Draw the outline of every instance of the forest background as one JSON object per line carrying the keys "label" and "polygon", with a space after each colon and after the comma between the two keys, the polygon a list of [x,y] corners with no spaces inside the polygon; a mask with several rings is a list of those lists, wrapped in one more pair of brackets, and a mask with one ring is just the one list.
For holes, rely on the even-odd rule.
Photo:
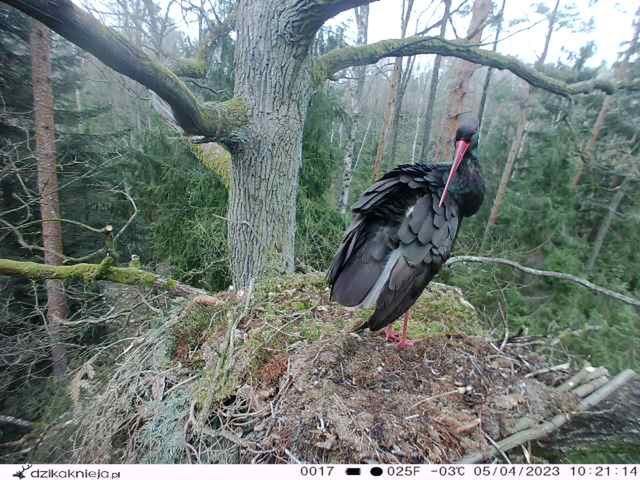
{"label": "forest background", "polygon": [[[636,298],[640,296],[640,219],[638,181],[640,98],[637,90],[616,90],[612,96],[596,90],[568,97],[534,88],[509,72],[471,64],[452,57],[405,56],[343,70],[315,87],[304,126],[300,176],[295,205],[295,270],[326,271],[350,218],[348,206],[381,173],[401,163],[450,161],[452,132],[461,113],[481,118],[481,164],[488,187],[482,210],[462,227],[455,254],[507,258],[534,268],[568,273]],[[42,221],[38,183],[36,68],[32,20],[0,2],[0,258],[47,262],[42,227],[55,222],[64,248],[58,264],[98,263],[108,255],[118,265],[134,264],[212,293],[230,287],[229,191],[233,178],[229,152],[205,138],[185,138],[166,105],[151,91],[104,66],[99,60],[55,34],[51,38],[51,80],[60,204],[58,219]],[[0,412],[18,418],[47,421],[69,407],[56,385],[108,340],[113,343],[124,330],[112,319],[109,292],[92,282],[66,281],[59,307],[63,317],[57,326],[47,320],[48,285],[24,278],[0,277]],[[613,373],[629,367],[640,371],[638,308],[574,285],[487,264],[466,264],[444,271],[440,280],[461,288],[490,331],[538,335],[554,339],[558,357],[607,366]],[[594,32],[589,10],[568,0],[530,2],[525,16],[513,15],[509,2],[402,0],[393,10],[402,38],[414,34],[461,38],[497,51],[533,31],[540,33],[535,44],[529,42],[527,59],[538,71],[571,84],[604,77],[621,81],[638,79],[640,12],[632,1],[614,3],[618,18],[626,18],[628,35],[614,54],[601,58],[598,40],[564,44],[559,55],[547,55],[559,35]],[[228,0],[192,1],[110,0],[84,6],[133,44],[177,71],[201,102],[224,102],[234,97],[235,3]],[[367,44],[369,5],[345,13],[317,31],[311,49],[317,57],[346,46]],[[203,65],[185,62],[185,58],[204,59]]]}

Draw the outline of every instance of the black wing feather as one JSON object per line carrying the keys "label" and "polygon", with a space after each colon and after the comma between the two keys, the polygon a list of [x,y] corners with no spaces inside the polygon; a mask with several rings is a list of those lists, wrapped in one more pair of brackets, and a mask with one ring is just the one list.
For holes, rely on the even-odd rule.
{"label": "black wing feather", "polygon": [[[443,187],[443,177],[437,170],[425,165],[403,165],[391,171],[367,190],[353,206],[354,222],[345,235],[328,275],[332,298],[344,305],[355,306],[363,302],[379,279],[384,282],[376,303],[376,310],[366,325],[371,329],[377,330],[391,323],[410,308],[449,255],[457,233],[459,208],[449,197],[443,207],[438,207],[440,193]],[[380,277],[388,272],[387,278]],[[400,253],[390,256],[395,251]],[[396,259],[392,266],[391,259]],[[385,270],[388,261],[390,266]]]}

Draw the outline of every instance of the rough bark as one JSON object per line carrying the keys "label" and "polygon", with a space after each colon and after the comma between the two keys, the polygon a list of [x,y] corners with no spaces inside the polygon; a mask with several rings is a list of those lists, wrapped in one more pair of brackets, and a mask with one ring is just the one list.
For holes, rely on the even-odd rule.
{"label": "rough bark", "polygon": [[[343,161],[343,172],[342,187],[338,206],[340,213],[345,214],[349,205],[352,178],[354,165],[355,135],[359,126],[366,72],[366,66],[361,66],[353,69],[356,78],[355,85],[351,85],[347,88],[348,102],[350,105],[351,112],[347,127],[347,139]],[[368,38],[369,5],[365,5],[354,9],[357,29],[357,34],[356,45],[366,45]]]}
{"label": "rough bark", "polygon": [[[63,258],[63,248],[61,223],[57,219],[61,218],[60,209],[55,142],[54,101],[52,87],[50,37],[49,31],[41,22],[33,21],[30,38],[31,48],[32,71],[38,187],[40,198],[40,208],[42,224],[42,237],[45,264],[61,266]],[[67,363],[65,349],[60,338],[61,323],[65,322],[68,316],[68,310],[63,282],[49,279],[46,283],[47,297],[47,327],[52,346],[51,353],[54,376],[59,380],[63,380],[66,376]]]}
{"label": "rough bark", "polygon": [[[451,74],[453,81],[450,87],[445,110],[442,120],[439,137],[434,154],[434,162],[447,161],[452,157],[452,142],[461,116],[470,111],[469,98],[472,93],[471,86],[471,78],[480,65],[465,61],[455,61]],[[486,22],[492,10],[492,0],[475,0],[472,11],[472,15],[467,34],[468,41],[475,43],[480,43]]]}
{"label": "rough bark", "polygon": [[[424,116],[424,126],[422,138],[422,143],[420,153],[420,159],[425,163],[429,149],[429,145],[433,121],[433,113],[439,80],[439,76],[442,60],[442,55],[436,55],[431,76],[429,91],[429,95],[426,106],[426,110]],[[438,38],[444,39],[451,8],[451,0],[444,0],[444,4],[445,8],[441,23],[440,30]]]}
{"label": "rough bark", "polygon": [[618,188],[607,210],[607,213],[600,225],[596,237],[594,241],[593,248],[586,266],[587,273],[591,272],[598,258],[605,239],[608,233],[614,218],[617,214],[621,202],[624,197],[626,188],[629,181],[629,177],[625,177],[625,178]]}
{"label": "rough bark", "polygon": [[[509,183],[511,179],[516,161],[523,148],[533,99],[532,94],[533,90],[530,84],[526,88],[525,98],[521,108],[520,117],[516,131],[503,171],[490,214],[483,236],[482,245],[484,245],[488,239],[492,228],[497,224],[501,208],[507,193]],[[551,39],[556,23],[560,0],[556,0],[554,8],[549,16],[547,33],[545,39],[543,50],[535,65],[536,70],[540,70],[546,60]]]}
{"label": "rough bark", "polygon": [[312,79],[309,53],[312,35],[305,42],[293,41],[284,34],[274,34],[274,27],[293,14],[292,1],[266,0],[259,2],[241,0],[238,9],[238,38],[235,50],[235,95],[245,99],[248,110],[249,124],[246,130],[246,140],[234,153],[232,161],[232,178],[228,215],[229,221],[228,238],[233,284],[238,288],[246,287],[259,276],[293,271],[296,203],[299,171],[301,163],[303,126],[312,91]]}
{"label": "rough bark", "polygon": [[[399,109],[400,95],[400,90],[403,68],[403,57],[396,57],[387,95],[387,100],[382,128],[380,132],[377,148],[372,170],[372,177],[374,181],[380,176],[380,172],[385,156],[387,150],[393,141],[395,135],[394,131],[397,126],[397,117]],[[401,38],[405,38],[409,20],[413,6],[413,0],[403,0],[403,7],[401,17]]]}
{"label": "rough bark", "polygon": [[[487,71],[484,82],[478,113],[479,124],[482,125],[490,83],[493,71],[493,68],[489,68]],[[493,52],[497,52],[497,47],[501,32],[504,18],[504,13],[506,4],[506,0],[503,0],[498,16],[497,21],[496,32],[492,47]]]}

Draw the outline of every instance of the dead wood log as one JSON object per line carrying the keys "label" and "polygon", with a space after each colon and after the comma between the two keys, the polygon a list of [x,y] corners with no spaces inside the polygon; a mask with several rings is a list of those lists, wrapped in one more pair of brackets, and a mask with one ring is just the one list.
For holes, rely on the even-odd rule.
{"label": "dead wood log", "polygon": [[573,420],[542,441],[545,451],[556,452],[562,454],[579,449],[614,444],[640,445],[640,378],[637,377],[620,388],[613,394],[597,405],[597,409],[575,416]]}
{"label": "dead wood log", "polygon": [[[609,398],[620,388],[637,376],[633,370],[625,370],[580,401],[575,411],[559,414],[536,425],[516,433],[504,439],[487,449],[467,454],[457,463],[478,463],[531,441],[547,437],[562,427],[575,417],[586,413],[595,406]],[[623,410],[626,418],[628,410],[628,404],[621,404],[619,410]],[[640,406],[640,396],[636,395],[634,402]],[[600,377],[593,382],[600,382],[603,377]]]}

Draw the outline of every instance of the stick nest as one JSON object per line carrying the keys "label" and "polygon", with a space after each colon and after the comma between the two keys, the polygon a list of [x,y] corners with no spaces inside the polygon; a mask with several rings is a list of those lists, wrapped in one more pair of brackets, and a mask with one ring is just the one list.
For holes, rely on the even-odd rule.
{"label": "stick nest", "polygon": [[[93,360],[92,375],[74,395],[73,431],[65,430],[70,454],[57,460],[91,463],[252,463],[455,462],[476,453],[498,454],[490,451],[502,438],[537,427],[542,420],[575,411],[581,398],[589,393],[584,382],[599,382],[594,389],[607,382],[604,369],[599,378],[587,375],[568,388],[555,388],[570,376],[566,369],[550,368],[544,356],[535,350],[542,343],[523,338],[491,340],[473,308],[456,288],[434,284],[414,307],[410,334],[417,342],[415,347],[400,351],[377,333],[352,334],[349,328],[363,321],[371,312],[347,309],[330,302],[322,276],[307,274],[261,283],[251,295],[221,294],[219,302],[207,305],[173,304],[161,313],[154,309],[146,320],[139,319],[139,335],[112,352],[109,362]],[[576,395],[576,386],[582,385],[583,395]],[[46,452],[46,441],[39,449]]]}

